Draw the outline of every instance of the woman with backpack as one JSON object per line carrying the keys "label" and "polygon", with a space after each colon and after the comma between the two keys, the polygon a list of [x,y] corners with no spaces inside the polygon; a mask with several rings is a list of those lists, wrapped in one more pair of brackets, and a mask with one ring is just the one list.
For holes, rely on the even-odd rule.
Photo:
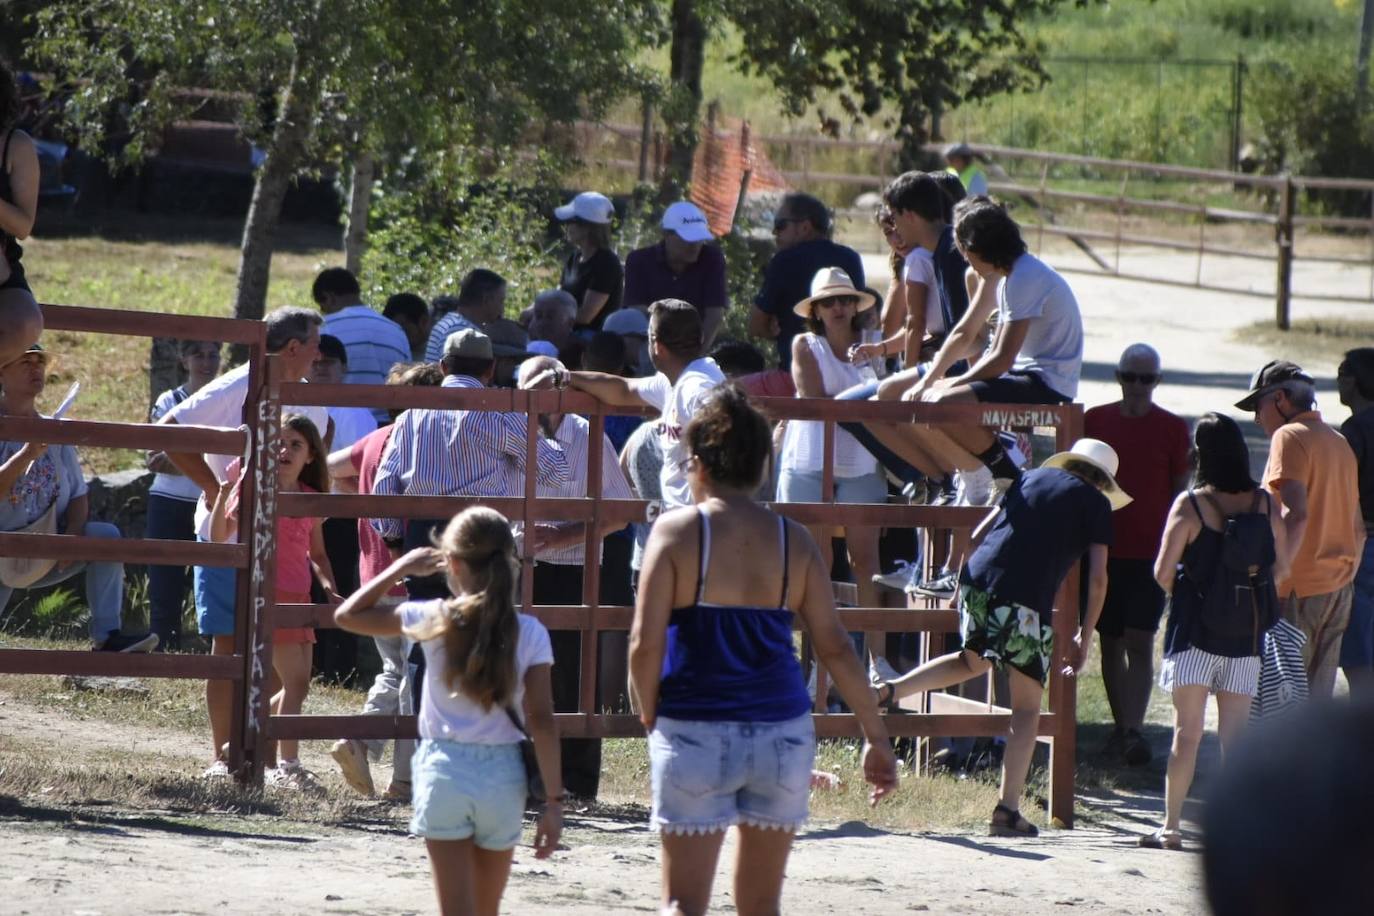
{"label": "woman with backpack", "polygon": [[1209,692],[1217,696],[1221,749],[1227,753],[1248,718],[1261,667],[1260,652],[1264,634],[1279,617],[1275,583],[1285,572],[1279,567],[1285,530],[1267,492],[1250,476],[1250,456],[1240,426],[1229,417],[1209,412],[1197,421],[1193,434],[1195,469],[1193,487],[1178,496],[1171,509],[1155,564],[1155,578],[1171,599],[1159,685],[1171,694],[1175,711],[1175,728],[1166,777],[1166,818],[1163,826],[1138,840],[1144,848],[1182,849],[1181,814],[1194,773]]}

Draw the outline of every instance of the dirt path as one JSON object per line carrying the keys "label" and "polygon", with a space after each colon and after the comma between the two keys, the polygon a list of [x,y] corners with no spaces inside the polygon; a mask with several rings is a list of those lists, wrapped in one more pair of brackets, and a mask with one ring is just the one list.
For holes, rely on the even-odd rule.
{"label": "dirt path", "polygon": [[[375,803],[350,817],[310,821],[269,814],[189,813],[187,807],[131,804],[75,790],[5,781],[3,768],[42,759],[53,767],[137,770],[139,778],[183,778],[199,757],[183,731],[61,715],[0,691],[0,874],[5,914],[230,914],[270,911],[362,914],[430,913],[434,908],[423,844],[405,832],[406,808]],[[784,899],[785,912],[865,914],[904,912],[1062,914],[1068,906],[1096,913],[1192,914],[1200,910],[1197,855],[1141,851],[1133,843],[1158,808],[1158,798],[1105,794],[1091,801],[1092,823],[1072,831],[1049,831],[1038,841],[995,840],[970,833],[914,834],[874,829],[860,822],[814,824],[797,838]],[[570,814],[564,849],[546,863],[519,852],[504,910],[521,914],[655,912],[658,892],[657,838],[647,830],[643,809],[608,815]],[[729,912],[733,844],[728,839],[715,892],[715,912]],[[303,745],[307,764],[328,775],[322,743]],[[345,793],[331,778],[331,797]]]}

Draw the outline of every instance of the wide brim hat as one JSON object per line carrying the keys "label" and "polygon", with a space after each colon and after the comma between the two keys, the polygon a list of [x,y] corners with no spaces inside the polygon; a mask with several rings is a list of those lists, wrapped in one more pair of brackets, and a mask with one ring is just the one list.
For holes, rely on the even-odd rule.
{"label": "wide brim hat", "polygon": [[856,310],[863,311],[876,305],[876,296],[865,290],[856,288],[848,273],[841,268],[829,267],[820,269],[814,276],[811,285],[811,295],[794,305],[794,313],[804,319],[811,318],[812,305],[818,301],[845,296],[857,297],[859,301]]}
{"label": "wide brim hat", "polygon": [[1070,450],[1054,454],[1043,463],[1042,467],[1061,468],[1070,461],[1082,461],[1097,468],[1107,475],[1110,485],[1101,492],[1109,499],[1113,511],[1119,510],[1132,502],[1132,497],[1125,492],[1116,481],[1116,475],[1119,465],[1119,459],[1114,449],[1107,443],[1097,439],[1085,438],[1076,441]]}

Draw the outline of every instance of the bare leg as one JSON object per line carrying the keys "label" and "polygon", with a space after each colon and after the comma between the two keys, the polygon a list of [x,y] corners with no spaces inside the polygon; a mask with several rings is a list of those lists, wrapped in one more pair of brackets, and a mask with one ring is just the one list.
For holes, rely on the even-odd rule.
{"label": "bare leg", "polygon": [[780,899],[787,861],[794,837],[790,831],[755,828],[741,824],[738,828],[739,841],[734,880],[735,903],[739,916],[777,916],[780,912]]}
{"label": "bare leg", "polygon": [[872,577],[879,572],[879,529],[875,527],[850,527],[845,529],[846,545],[860,605],[864,607],[878,607],[880,600],[879,587],[872,581]]}
{"label": "bare leg", "polygon": [[1252,703],[1252,696],[1227,692],[1217,692],[1218,712],[1218,731],[1224,758],[1234,750],[1235,743],[1247,724]]}
{"label": "bare leg", "polygon": [[975,455],[959,444],[949,435],[951,427],[944,425],[939,427],[927,426],[914,427],[919,431],[922,446],[940,463],[951,470],[962,470],[967,471],[976,470],[984,465]]}
{"label": "bare leg", "polygon": [[1121,716],[1116,720],[1126,729],[1142,730],[1154,680],[1154,632],[1126,627],[1122,641],[1126,670],[1119,694]]}
{"label": "bare leg", "polygon": [[[266,688],[269,696],[269,712],[273,715],[279,714],[283,693],[282,682],[276,667],[272,662],[277,647],[269,644],[268,671]],[[265,741],[264,766],[268,768],[275,768],[278,764],[278,741],[274,739]]]}
{"label": "bare leg", "polygon": [[1106,695],[1113,718],[1118,729],[1126,729],[1124,695],[1127,672],[1127,653],[1124,638],[1112,636],[1099,632],[1101,652],[1102,676]]}
{"label": "bare leg", "polygon": [[1175,710],[1175,730],[1167,769],[1165,799],[1166,807],[1165,830],[1179,831],[1182,811],[1194,774],[1198,750],[1204,729],[1205,706],[1209,690],[1205,685],[1173,687],[1172,698]]}
{"label": "bare leg", "polygon": [[[273,665],[283,686],[275,699],[274,715],[299,715],[309,691],[313,647],[312,643],[289,643],[273,645]],[[299,742],[295,739],[281,739],[280,744],[280,757],[287,759],[297,759]]]}
{"label": "bare leg", "polygon": [[[213,749],[212,760],[222,759],[223,755],[222,749],[230,740],[230,734],[234,693],[232,681],[224,680],[206,680],[207,710],[211,728]],[[232,635],[217,635],[212,637],[211,655],[225,656],[234,654],[234,639]]]}
{"label": "bare leg", "polygon": [[705,913],[709,905],[715,870],[725,833],[720,831],[703,834],[677,834],[665,832],[661,834],[663,857],[662,865],[663,883],[663,912],[680,913],[684,916],[700,916]]}
{"label": "bare leg", "polygon": [[427,839],[426,844],[439,903],[440,916],[477,916],[476,897],[474,891],[474,845],[471,840],[445,841]]}
{"label": "bare leg", "polygon": [[500,904],[508,879],[513,858],[514,849],[498,850],[488,850],[474,845],[472,852],[474,878],[473,891],[475,898],[477,916],[499,916]]}
{"label": "bare leg", "polygon": [[991,663],[970,651],[961,650],[929,661],[892,682],[894,700],[918,693],[941,689],[955,685],[985,673],[991,667]]}
{"label": "bare leg", "polygon": [[1040,682],[1008,666],[1007,670],[1011,696],[1011,728],[1004,751],[1001,787],[1001,804],[1008,809],[1019,811],[1021,796],[1024,790],[1028,769],[1034,750],[1043,693],[1043,687]]}
{"label": "bare leg", "polygon": [[873,436],[884,446],[928,477],[939,478],[948,474],[953,468],[942,463],[924,447],[922,437],[915,427],[909,424],[869,423],[865,426]]}
{"label": "bare leg", "polygon": [[[963,470],[976,470],[982,463],[975,457],[987,450],[996,440],[994,431],[985,427],[958,425],[943,425],[938,429],[954,447],[968,453],[975,463],[971,466],[966,464],[958,465]],[[957,403],[968,404],[977,403],[978,399],[972,389],[965,384],[950,388],[936,389],[928,394],[926,400],[932,403]]]}

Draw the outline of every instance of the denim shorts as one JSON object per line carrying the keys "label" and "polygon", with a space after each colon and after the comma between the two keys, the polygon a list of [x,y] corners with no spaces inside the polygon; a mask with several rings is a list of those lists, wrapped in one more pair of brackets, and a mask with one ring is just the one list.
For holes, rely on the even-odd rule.
{"label": "denim shorts", "polygon": [[[836,503],[855,504],[886,504],[888,493],[886,479],[879,470],[869,474],[856,477],[834,477],[834,494]],[[822,503],[822,472],[782,469],[777,490],[778,502],[795,503]]]}
{"label": "denim shorts", "polygon": [[807,820],[811,769],[815,752],[815,733],[810,713],[785,722],[767,723],[686,721],[659,717],[649,737],[652,792],[651,827],[671,834],[721,832],[736,824],[796,832]]}
{"label": "denim shorts", "polygon": [[216,636],[233,635],[235,627],[236,570],[231,567],[210,567],[194,566],[193,571],[193,590],[196,609],[198,630],[203,636]]}
{"label": "denim shorts", "polygon": [[413,815],[409,829],[415,835],[434,840],[473,840],[478,847],[490,850],[504,850],[514,848],[520,840],[527,785],[523,761],[517,744],[479,744],[433,739],[421,739],[411,760]]}

